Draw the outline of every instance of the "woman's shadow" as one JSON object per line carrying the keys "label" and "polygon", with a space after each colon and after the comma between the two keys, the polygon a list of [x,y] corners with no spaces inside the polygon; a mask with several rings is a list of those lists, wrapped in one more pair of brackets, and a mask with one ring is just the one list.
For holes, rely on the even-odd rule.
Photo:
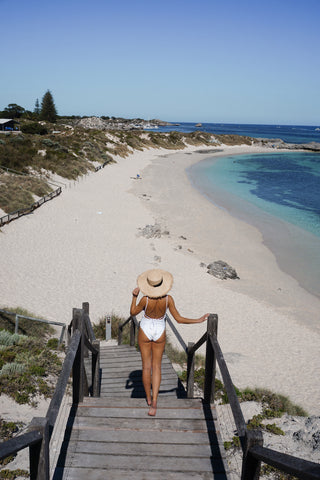
{"label": "woman's shadow", "polygon": [[[129,378],[127,379],[125,389],[132,389],[131,398],[146,398],[145,392],[142,381],[142,370],[134,370],[129,374]],[[177,387],[169,389],[161,389],[161,386],[159,391],[159,395],[163,394],[167,394],[173,392],[175,392],[177,398],[185,398],[186,394],[185,390],[179,378],[177,378]]]}

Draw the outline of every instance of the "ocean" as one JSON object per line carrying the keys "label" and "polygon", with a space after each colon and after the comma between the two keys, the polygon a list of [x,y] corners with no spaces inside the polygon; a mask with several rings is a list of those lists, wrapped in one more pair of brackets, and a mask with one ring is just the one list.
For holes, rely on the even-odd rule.
{"label": "ocean", "polygon": [[[274,254],[281,269],[296,279],[300,285],[314,295],[320,296],[320,153],[298,152],[285,153],[280,151],[267,154],[243,155],[208,159],[191,167],[187,172],[192,184],[213,203],[246,222],[257,227],[263,235],[263,241]],[[235,134],[257,138],[280,139],[287,143],[300,144],[314,142],[320,143],[320,126],[271,125],[204,123],[197,127],[195,123],[172,122],[176,125],[161,127],[156,131],[168,132],[174,130],[182,132],[204,131],[214,134]]]}
{"label": "ocean", "polygon": [[193,185],[216,205],[227,210],[231,214],[255,226],[262,232],[265,243],[276,256],[280,268],[298,280],[301,286],[313,294],[320,296],[320,154],[307,152],[274,152],[265,154],[238,155],[218,158],[216,157],[202,161],[188,169],[188,175]]}
{"label": "ocean", "polygon": [[202,123],[200,127],[196,127],[197,123],[185,123],[173,122],[172,126],[159,127],[157,131],[169,132],[173,130],[181,132],[205,131],[214,134],[232,134],[248,136],[256,138],[261,138],[280,139],[288,143],[295,143],[300,144],[305,143],[316,142],[320,143],[320,126],[296,126],[292,125],[288,126],[282,125],[269,125],[247,124],[233,124],[211,123]]}

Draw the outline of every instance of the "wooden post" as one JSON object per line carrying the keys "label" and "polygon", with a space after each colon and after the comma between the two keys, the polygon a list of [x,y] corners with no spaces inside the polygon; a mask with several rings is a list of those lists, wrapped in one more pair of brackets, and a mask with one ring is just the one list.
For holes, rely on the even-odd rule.
{"label": "wooden post", "polygon": [[193,398],[194,394],[194,359],[195,355],[193,351],[191,354],[189,350],[193,347],[194,343],[195,342],[188,342],[187,353],[187,398]]}
{"label": "wooden post", "polygon": [[[82,305],[82,309],[84,313],[85,314],[89,316],[89,303],[87,302],[83,302]],[[87,358],[89,357],[89,353],[88,349],[85,344],[84,347],[84,357]],[[86,323],[83,327],[83,332],[86,332],[88,338],[90,338],[90,335]]]}
{"label": "wooden post", "polygon": [[83,325],[82,310],[74,308],[73,311],[73,332],[77,329],[81,332],[81,337],[75,358],[73,366],[73,403],[77,404],[78,403],[83,401],[84,393],[84,348]]}
{"label": "wooden post", "polygon": [[98,355],[92,354],[92,393],[93,397],[100,397],[100,343],[97,339],[92,342],[94,348],[98,350]]}
{"label": "wooden post", "polygon": [[136,326],[134,321],[132,317],[131,319],[130,324],[130,346],[135,346],[135,340]]}
{"label": "wooden post", "polygon": [[263,446],[263,436],[261,431],[257,430],[246,430],[245,434],[244,443],[243,457],[242,468],[241,480],[258,480],[260,476],[261,461],[253,457],[250,453],[250,448],[257,445]]}
{"label": "wooden post", "polygon": [[213,403],[214,399],[215,384],[216,364],[216,356],[214,351],[210,340],[210,336],[217,335],[218,320],[218,316],[215,314],[210,314],[208,318],[207,325],[207,338],[206,349],[205,370],[204,393],[204,402],[208,404]]}
{"label": "wooden post", "polygon": [[89,315],[89,303],[87,302],[83,302],[82,304],[82,308],[85,314]]}
{"label": "wooden post", "polygon": [[38,417],[34,417],[29,427],[29,430],[39,430],[42,434],[42,440],[35,444],[29,446],[30,477],[30,480],[49,480],[50,465],[49,452],[49,424],[47,418]]}

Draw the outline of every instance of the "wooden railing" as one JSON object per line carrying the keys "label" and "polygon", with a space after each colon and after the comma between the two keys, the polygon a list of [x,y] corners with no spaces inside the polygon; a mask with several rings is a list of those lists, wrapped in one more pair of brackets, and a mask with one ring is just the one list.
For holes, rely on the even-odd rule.
{"label": "wooden railing", "polygon": [[24,319],[37,322],[44,323],[51,325],[55,325],[60,326],[62,327],[60,337],[58,343],[59,346],[63,341],[64,336],[66,327],[65,323],[53,321],[50,321],[42,319],[31,317],[16,313],[17,312],[12,312],[1,309],[0,310],[0,314],[3,313],[6,315],[10,315],[15,317],[15,333],[18,333],[19,329],[19,319]]}
{"label": "wooden railing", "polygon": [[139,323],[136,318],[135,316],[130,316],[123,324],[119,325],[118,330],[118,345],[122,345],[123,334],[123,330],[126,325],[130,323],[130,346],[135,346],[136,342],[136,337],[139,325]]}
{"label": "wooden railing", "polygon": [[[217,338],[218,318],[217,314],[210,314],[207,323],[207,332],[195,343],[190,342],[187,346],[168,315],[167,322],[183,349],[187,355],[187,397],[192,399],[194,391],[194,366],[195,352],[206,342],[204,397],[204,403],[208,405],[214,402],[216,368],[216,363],[218,363],[220,371],[227,394],[240,441],[243,454],[241,480],[257,480],[260,475],[261,461],[303,480],[320,480],[320,465],[313,462],[308,461],[264,447],[262,432],[258,430],[248,430],[245,422],[237,395],[225,360]],[[135,317],[131,316],[119,328],[118,344],[121,344],[123,327],[130,322],[130,345],[134,346],[138,323]]]}
{"label": "wooden railing", "polygon": [[29,206],[24,208],[22,208],[14,212],[7,214],[0,218],[0,227],[24,215],[32,213],[34,210],[38,208],[43,204],[57,196],[61,194],[63,188],[59,187],[57,189],[53,191],[41,198],[37,201],[33,203]]}
{"label": "wooden railing", "polygon": [[104,162],[104,163],[96,167],[95,168],[95,172],[100,171],[98,170],[102,169],[111,162],[111,159]]}
{"label": "wooden railing", "polygon": [[[89,316],[89,303],[84,303],[82,309],[73,309],[73,318],[68,330],[68,348],[58,381],[45,418],[33,418],[27,432],[0,444],[0,460],[14,454],[23,449],[29,447],[30,480],[48,480],[50,475],[50,460],[49,451],[50,441],[68,383],[70,375],[72,374],[72,400],[75,407],[91,390],[92,396],[100,397],[100,343],[95,339]],[[92,354],[91,371],[92,375],[91,386],[87,378],[84,360],[88,349]]]}

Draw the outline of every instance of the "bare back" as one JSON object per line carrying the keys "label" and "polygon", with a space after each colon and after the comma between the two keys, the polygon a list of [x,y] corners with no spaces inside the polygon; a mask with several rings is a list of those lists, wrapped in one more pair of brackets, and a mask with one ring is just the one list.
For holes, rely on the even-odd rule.
{"label": "bare back", "polygon": [[168,299],[167,296],[159,298],[155,299],[155,298],[146,297],[146,302],[145,313],[148,317],[156,319],[162,318],[165,315],[168,303]]}

